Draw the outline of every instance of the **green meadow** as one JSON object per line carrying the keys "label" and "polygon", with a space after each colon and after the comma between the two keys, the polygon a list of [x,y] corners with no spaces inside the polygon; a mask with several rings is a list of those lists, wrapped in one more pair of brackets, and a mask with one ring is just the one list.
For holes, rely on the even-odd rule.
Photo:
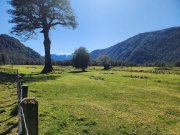
{"label": "green meadow", "polygon": [[[89,67],[86,72],[80,72],[71,67],[55,67],[56,70],[52,73],[43,75],[38,73],[42,70],[42,66],[18,66],[12,67],[19,70],[19,72],[23,77],[24,83],[29,86],[29,97],[35,97],[39,104],[39,135],[57,135],[61,134],[66,135],[179,135],[180,133],[180,68],[166,68],[142,67],[115,67],[109,70],[102,70],[102,67]],[[15,104],[17,91],[16,90],[16,78],[14,75],[1,72],[0,93],[0,102],[1,106],[0,111],[0,133],[10,125],[17,122],[17,117],[12,115]],[[16,132],[18,129],[14,129],[12,134]]]}

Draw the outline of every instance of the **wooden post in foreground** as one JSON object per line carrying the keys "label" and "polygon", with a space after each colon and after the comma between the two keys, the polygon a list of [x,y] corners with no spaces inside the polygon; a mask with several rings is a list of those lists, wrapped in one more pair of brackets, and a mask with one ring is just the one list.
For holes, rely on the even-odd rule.
{"label": "wooden post in foreground", "polygon": [[23,122],[24,120],[23,125],[24,123],[23,127],[24,127],[22,130],[22,135],[38,135],[38,102],[33,98],[24,98],[21,102],[20,104],[22,108]]}
{"label": "wooden post in foreground", "polygon": [[[21,125],[21,130],[19,131],[19,135],[23,135],[23,131],[25,131],[25,127],[22,113],[22,108],[20,105],[20,110],[21,112],[19,117],[21,118],[19,120],[20,124],[18,125]],[[24,85],[22,86],[21,87],[21,101],[25,98],[29,97],[28,96],[28,86]]]}

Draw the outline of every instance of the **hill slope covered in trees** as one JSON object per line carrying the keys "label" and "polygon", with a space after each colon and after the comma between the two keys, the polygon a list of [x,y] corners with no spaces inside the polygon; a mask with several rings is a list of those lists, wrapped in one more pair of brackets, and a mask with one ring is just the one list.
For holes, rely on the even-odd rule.
{"label": "hill slope covered in trees", "polygon": [[180,61],[180,27],[175,27],[173,28],[172,28],[161,30],[151,32],[143,33],[137,35],[122,42],[108,48],[99,50],[96,50],[92,52],[91,53],[92,58],[95,59],[99,56],[102,55],[107,55],[111,57],[111,58],[115,60],[119,60],[129,62],[133,62],[138,64],[153,63],[157,62],[168,63],[174,63],[178,61]]}
{"label": "hill slope covered in trees", "polygon": [[42,56],[33,50],[31,48],[27,47],[18,40],[17,39],[4,34],[0,34],[0,60],[1,64],[3,59],[5,59],[5,63],[8,64],[39,64],[44,62],[42,61],[44,61]]}

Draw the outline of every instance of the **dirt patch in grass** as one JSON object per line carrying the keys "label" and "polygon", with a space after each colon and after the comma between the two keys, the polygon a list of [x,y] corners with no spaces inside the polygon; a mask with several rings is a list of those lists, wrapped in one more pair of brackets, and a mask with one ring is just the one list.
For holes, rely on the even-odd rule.
{"label": "dirt patch in grass", "polygon": [[130,78],[143,79],[148,79],[148,77],[146,76],[137,76],[129,75],[125,75],[122,77]]}
{"label": "dirt patch in grass", "polygon": [[88,77],[91,79],[98,80],[105,80],[105,79],[101,77],[92,76]]}

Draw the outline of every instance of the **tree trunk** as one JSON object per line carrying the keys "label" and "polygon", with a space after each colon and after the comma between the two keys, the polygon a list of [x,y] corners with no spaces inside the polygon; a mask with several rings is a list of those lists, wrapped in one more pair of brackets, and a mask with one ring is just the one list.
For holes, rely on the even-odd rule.
{"label": "tree trunk", "polygon": [[45,65],[42,71],[40,72],[43,74],[49,73],[53,71],[51,60],[50,47],[51,42],[49,38],[49,31],[47,30],[43,32],[44,36],[44,42],[45,56]]}
{"label": "tree trunk", "polygon": [[85,72],[85,68],[82,68],[82,72]]}

